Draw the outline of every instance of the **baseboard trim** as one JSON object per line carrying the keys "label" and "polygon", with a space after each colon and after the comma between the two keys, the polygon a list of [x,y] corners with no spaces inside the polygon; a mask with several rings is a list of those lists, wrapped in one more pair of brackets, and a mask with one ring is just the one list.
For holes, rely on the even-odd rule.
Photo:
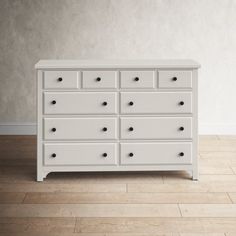
{"label": "baseboard trim", "polygon": [[[36,123],[0,123],[0,135],[36,135],[37,131],[36,132],[36,127],[37,127]],[[203,123],[199,125],[199,134],[202,135],[236,135],[236,123],[230,124],[215,123],[211,124]]]}
{"label": "baseboard trim", "polygon": [[36,135],[36,127],[37,127],[36,123],[0,123],[0,135]]}

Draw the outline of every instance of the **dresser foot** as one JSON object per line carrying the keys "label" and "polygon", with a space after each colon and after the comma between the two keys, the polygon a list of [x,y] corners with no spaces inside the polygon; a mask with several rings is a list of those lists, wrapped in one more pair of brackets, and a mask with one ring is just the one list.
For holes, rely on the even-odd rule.
{"label": "dresser foot", "polygon": [[43,178],[47,178],[45,177],[50,173],[48,172],[40,172],[42,173],[37,173],[37,181],[39,182],[41,182],[45,179]]}
{"label": "dresser foot", "polygon": [[194,181],[198,181],[199,176],[198,175],[198,171],[194,170],[192,172],[192,180]]}

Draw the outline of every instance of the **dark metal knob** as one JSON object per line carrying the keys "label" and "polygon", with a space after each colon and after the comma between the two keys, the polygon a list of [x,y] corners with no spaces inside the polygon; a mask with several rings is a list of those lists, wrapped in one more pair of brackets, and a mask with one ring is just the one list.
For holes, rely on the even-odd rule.
{"label": "dark metal knob", "polygon": [[135,81],[139,81],[139,77],[135,77],[134,80]]}
{"label": "dark metal knob", "polygon": [[173,81],[177,81],[177,77],[173,77],[172,79]]}
{"label": "dark metal knob", "polygon": [[107,131],[107,127],[105,127],[102,129],[105,133]]}
{"label": "dark metal knob", "polygon": [[52,132],[56,132],[56,128],[52,128],[52,130],[51,128]]}
{"label": "dark metal knob", "polygon": [[180,152],[179,155],[180,156],[184,156],[184,152]]}
{"label": "dark metal knob", "polygon": [[103,106],[107,106],[107,102],[103,102],[102,104]]}
{"label": "dark metal knob", "polygon": [[98,82],[102,81],[101,80],[101,77],[97,77],[96,80]]}
{"label": "dark metal knob", "polygon": [[182,131],[184,130],[184,127],[180,127],[179,130]]}
{"label": "dark metal knob", "polygon": [[180,101],[179,104],[181,106],[185,105],[184,104],[184,101]]}
{"label": "dark metal knob", "polygon": [[130,106],[133,106],[134,103],[131,101],[129,103]]}
{"label": "dark metal knob", "polygon": [[132,157],[135,155],[133,153],[129,153],[129,156]]}
{"label": "dark metal knob", "polygon": [[56,153],[52,153],[51,157],[55,158],[56,157]]}
{"label": "dark metal knob", "polygon": [[62,76],[61,78],[60,76],[58,79],[59,82],[62,82],[63,80]]}
{"label": "dark metal knob", "polygon": [[103,155],[102,153],[103,157],[107,157],[107,153],[103,153]]}
{"label": "dark metal knob", "polygon": [[129,127],[129,131],[133,131],[135,129],[133,127]]}
{"label": "dark metal knob", "polygon": [[56,104],[56,100],[54,100],[50,103],[55,104]]}

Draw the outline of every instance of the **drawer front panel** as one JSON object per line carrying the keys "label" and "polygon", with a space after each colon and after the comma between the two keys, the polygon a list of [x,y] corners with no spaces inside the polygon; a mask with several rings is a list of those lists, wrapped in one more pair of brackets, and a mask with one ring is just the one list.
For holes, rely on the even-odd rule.
{"label": "drawer front panel", "polygon": [[159,88],[192,88],[192,72],[190,71],[159,71],[158,74]]}
{"label": "drawer front panel", "polygon": [[121,88],[154,88],[155,86],[155,72],[153,71],[122,71],[120,72],[121,78]]}
{"label": "drawer front panel", "polygon": [[99,92],[62,92],[64,93],[56,92],[44,92],[44,113],[47,114],[117,114],[117,94],[114,92],[103,92],[105,93]]}
{"label": "drawer front panel", "polygon": [[108,144],[100,143],[85,143],[69,144],[66,143],[62,144],[44,144],[44,161],[45,165],[116,165],[117,161],[117,145],[113,143],[106,143]]}
{"label": "drawer front panel", "polygon": [[148,165],[155,164],[153,165],[164,164],[192,164],[192,143],[121,143],[121,165]]}
{"label": "drawer front panel", "polygon": [[97,139],[101,140],[104,139],[117,139],[117,118],[44,118],[44,138],[47,140],[73,140],[80,139],[85,140],[90,139],[88,140]]}
{"label": "drawer front panel", "polygon": [[121,138],[124,139],[188,139],[192,138],[192,118],[188,117],[179,118],[171,117],[151,117],[147,118],[141,117],[137,117],[133,118],[123,117],[121,120]]}
{"label": "drawer front panel", "polygon": [[117,71],[83,71],[82,86],[84,88],[92,89],[107,88],[117,88]]}
{"label": "drawer front panel", "polygon": [[78,88],[80,77],[80,72],[74,71],[45,71],[44,74],[44,88],[47,89],[74,89]]}
{"label": "drawer front panel", "polygon": [[152,113],[160,114],[164,113],[175,114],[192,113],[192,92],[121,92],[121,114],[131,114]]}

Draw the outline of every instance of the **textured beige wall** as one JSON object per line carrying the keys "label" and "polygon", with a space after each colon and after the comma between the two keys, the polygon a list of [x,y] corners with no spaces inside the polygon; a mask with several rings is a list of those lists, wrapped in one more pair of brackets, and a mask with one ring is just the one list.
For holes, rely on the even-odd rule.
{"label": "textured beige wall", "polygon": [[200,110],[200,124],[207,124],[218,123],[227,124],[236,123],[236,0],[90,0],[0,0],[0,122],[35,122],[36,114],[35,81],[34,64],[40,59],[121,58],[193,58],[201,63],[199,94]]}

